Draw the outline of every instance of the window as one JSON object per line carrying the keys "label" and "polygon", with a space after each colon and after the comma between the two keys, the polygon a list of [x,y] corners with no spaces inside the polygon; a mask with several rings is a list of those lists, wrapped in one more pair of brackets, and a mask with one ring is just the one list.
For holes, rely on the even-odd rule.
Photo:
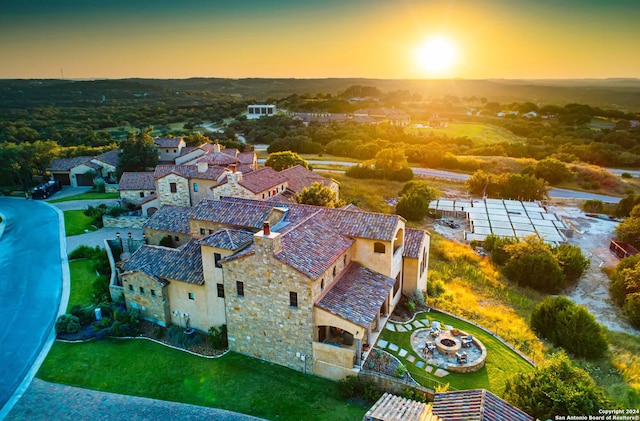
{"label": "window", "polygon": [[224,298],[224,285],[219,283],[217,285],[217,296],[221,298]]}
{"label": "window", "polygon": [[144,287],[140,286],[139,289],[140,294],[143,295],[145,294]]}
{"label": "window", "polygon": [[142,199],[144,196],[144,192],[139,192],[139,195]]}
{"label": "window", "polygon": [[179,240],[179,236],[174,236],[174,239],[177,243]]}
{"label": "window", "polygon": [[134,286],[131,284],[129,284],[129,291],[133,292],[134,290]]}
{"label": "window", "polygon": [[177,187],[176,183],[170,183],[170,189],[171,193],[176,193],[177,191]]}
{"label": "window", "polygon": [[209,229],[208,232],[210,235],[214,233],[214,230],[213,229]]}
{"label": "window", "polygon": [[237,281],[236,283],[237,291],[237,295],[241,297],[244,297],[244,283],[241,281]]}
{"label": "window", "polygon": [[175,149],[174,148],[173,153],[176,153],[178,151]]}
{"label": "window", "polygon": [[197,183],[193,183],[193,190],[194,192],[198,192],[198,185]]}
{"label": "window", "polygon": [[324,277],[321,281],[321,290],[324,290],[325,284],[325,282]]}
{"label": "window", "polygon": [[152,289],[151,288],[150,293],[152,297],[156,297],[156,291]]}
{"label": "window", "polygon": [[188,296],[189,300],[194,300],[195,298],[194,293],[190,292],[189,291]]}
{"label": "window", "polygon": [[335,278],[337,271],[335,265],[333,268],[333,277]]}
{"label": "window", "polygon": [[397,293],[401,286],[401,273],[399,273],[396,278],[396,282],[394,283],[393,292],[393,296],[395,297]]}
{"label": "window", "polygon": [[385,253],[386,249],[386,248],[385,244],[377,242],[375,243],[374,244],[374,253]]}
{"label": "window", "polygon": [[222,268],[222,266],[220,263],[221,258],[221,254],[219,253],[214,253],[214,257],[215,267],[218,268]]}
{"label": "window", "polygon": [[346,265],[347,261],[347,257],[345,254],[343,257],[343,265],[347,266]]}
{"label": "window", "polygon": [[289,295],[289,302],[290,300],[289,306],[292,307],[297,308],[298,306],[298,301],[297,292],[290,292]]}
{"label": "window", "polygon": [[200,233],[201,235],[205,235],[206,232],[204,228],[200,228]]}

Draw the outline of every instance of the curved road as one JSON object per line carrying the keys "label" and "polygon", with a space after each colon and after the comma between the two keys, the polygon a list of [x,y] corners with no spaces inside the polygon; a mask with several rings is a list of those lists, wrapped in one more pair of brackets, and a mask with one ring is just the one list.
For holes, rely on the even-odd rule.
{"label": "curved road", "polygon": [[[61,212],[50,205],[37,201],[9,198],[0,198],[0,215],[3,220],[0,230],[0,400],[0,420],[5,415],[32,379],[54,338],[53,328],[59,308],[67,307],[69,272],[64,241],[60,233],[64,232]],[[65,297],[63,300],[63,279],[65,283]]]}

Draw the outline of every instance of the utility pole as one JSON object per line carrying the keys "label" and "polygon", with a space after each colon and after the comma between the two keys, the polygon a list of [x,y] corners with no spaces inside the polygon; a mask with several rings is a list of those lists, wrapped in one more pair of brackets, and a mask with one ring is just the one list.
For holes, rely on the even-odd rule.
{"label": "utility pole", "polygon": [[63,70],[62,66],[61,68],[60,66],[61,79],[64,79]]}

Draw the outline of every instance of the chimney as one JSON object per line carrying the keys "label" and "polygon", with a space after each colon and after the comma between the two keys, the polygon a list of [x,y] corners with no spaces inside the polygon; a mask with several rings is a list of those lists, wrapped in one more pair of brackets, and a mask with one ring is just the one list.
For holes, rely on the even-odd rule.
{"label": "chimney", "polygon": [[215,141],[214,139],[213,150],[214,148],[214,153],[219,153],[220,151],[220,146],[217,139]]}
{"label": "chimney", "polygon": [[197,169],[199,173],[203,173],[207,171],[208,167],[208,163],[206,161],[204,162],[197,162]]}
{"label": "chimney", "polygon": [[270,222],[266,220],[263,224],[263,230],[258,232],[254,234],[254,242],[256,254],[266,256],[271,255],[279,250],[281,246],[281,234],[276,232],[272,232],[270,228]]}
{"label": "chimney", "polygon": [[233,173],[235,174],[237,170],[236,164],[232,164],[231,166],[232,170],[232,174]]}

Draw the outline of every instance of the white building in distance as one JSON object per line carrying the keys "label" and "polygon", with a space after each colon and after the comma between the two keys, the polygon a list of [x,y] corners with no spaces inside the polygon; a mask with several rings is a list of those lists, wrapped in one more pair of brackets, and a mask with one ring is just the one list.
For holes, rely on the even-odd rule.
{"label": "white building in distance", "polygon": [[257,119],[263,116],[270,116],[276,113],[276,105],[268,105],[254,104],[252,105],[248,105],[247,110],[247,119]]}

